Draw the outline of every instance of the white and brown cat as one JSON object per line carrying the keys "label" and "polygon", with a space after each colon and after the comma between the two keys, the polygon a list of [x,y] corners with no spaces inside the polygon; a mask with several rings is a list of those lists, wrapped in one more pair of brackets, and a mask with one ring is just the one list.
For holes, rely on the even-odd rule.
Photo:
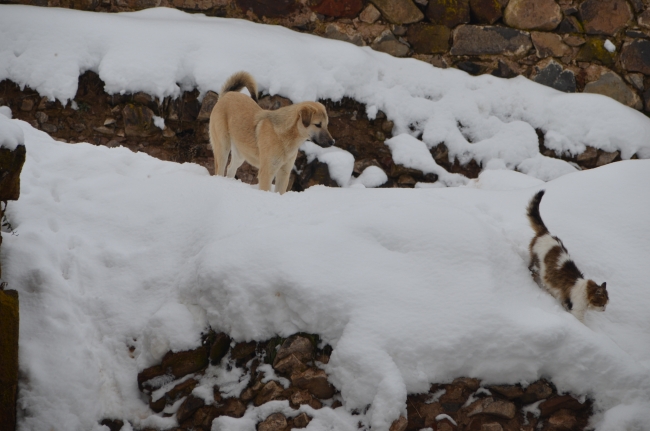
{"label": "white and brown cat", "polygon": [[541,190],[533,197],[528,205],[527,214],[531,225],[536,234],[529,246],[531,260],[529,268],[536,282],[562,303],[565,308],[581,321],[583,321],[586,310],[591,309],[604,312],[608,299],[608,295],[605,282],[599,285],[592,280],[586,279],[574,263],[560,239],[551,235],[542,220],[539,209],[540,203],[545,192]]}

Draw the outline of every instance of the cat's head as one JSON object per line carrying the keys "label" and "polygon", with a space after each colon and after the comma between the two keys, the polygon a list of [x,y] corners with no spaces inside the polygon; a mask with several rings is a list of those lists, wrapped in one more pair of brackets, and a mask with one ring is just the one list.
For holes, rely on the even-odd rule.
{"label": "cat's head", "polygon": [[589,308],[594,309],[598,311],[605,311],[606,306],[608,302],[608,294],[606,288],[606,284],[604,281],[601,286],[592,280],[588,280],[587,285],[587,296],[589,304]]}

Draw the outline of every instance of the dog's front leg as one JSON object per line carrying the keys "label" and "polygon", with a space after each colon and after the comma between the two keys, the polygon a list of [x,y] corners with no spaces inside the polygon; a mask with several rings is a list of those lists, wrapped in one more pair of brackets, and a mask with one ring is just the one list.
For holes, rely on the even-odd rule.
{"label": "dog's front leg", "polygon": [[295,157],[293,157],[283,165],[280,168],[276,176],[275,185],[275,191],[281,193],[279,194],[284,194],[287,190],[291,172],[295,162]]}

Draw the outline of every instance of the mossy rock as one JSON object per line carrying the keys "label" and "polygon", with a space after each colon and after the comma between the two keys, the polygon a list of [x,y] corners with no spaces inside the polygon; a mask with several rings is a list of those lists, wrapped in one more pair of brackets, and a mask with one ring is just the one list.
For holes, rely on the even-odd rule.
{"label": "mossy rock", "polygon": [[614,65],[615,61],[615,53],[608,52],[604,45],[604,40],[597,38],[591,38],[582,46],[576,58],[577,61],[583,62],[592,62],[597,61],[601,63],[602,65],[610,67]]}

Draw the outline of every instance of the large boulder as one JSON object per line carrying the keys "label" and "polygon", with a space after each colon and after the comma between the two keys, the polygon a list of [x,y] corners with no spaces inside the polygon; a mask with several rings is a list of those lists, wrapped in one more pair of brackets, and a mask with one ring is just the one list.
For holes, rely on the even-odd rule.
{"label": "large boulder", "polygon": [[539,30],[550,31],[555,29],[560,23],[562,19],[562,13],[559,5],[553,0],[511,0],[506,7],[504,14],[504,21],[508,26],[525,30]]}

